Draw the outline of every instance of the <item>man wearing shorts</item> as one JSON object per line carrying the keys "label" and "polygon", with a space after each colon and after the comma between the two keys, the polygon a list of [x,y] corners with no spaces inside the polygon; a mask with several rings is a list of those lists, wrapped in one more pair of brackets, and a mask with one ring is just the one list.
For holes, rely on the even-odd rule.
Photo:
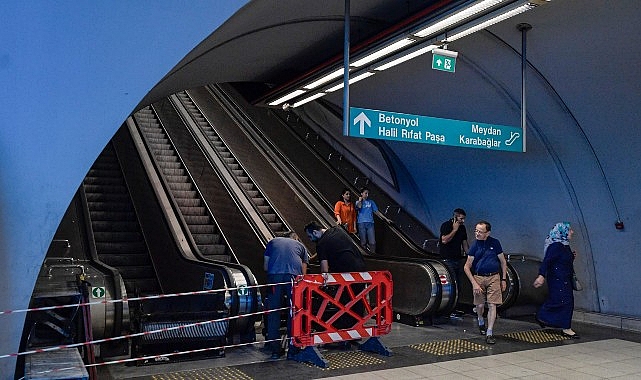
{"label": "man wearing shorts", "polygon": [[[502,292],[506,290],[507,284],[507,264],[499,240],[489,236],[491,231],[491,224],[486,221],[481,221],[476,224],[474,232],[476,240],[469,249],[464,271],[471,283],[477,312],[479,329],[482,334],[486,335],[486,344],[496,344],[493,332],[497,306],[502,303]],[[487,328],[483,317],[485,302],[488,303]]]}

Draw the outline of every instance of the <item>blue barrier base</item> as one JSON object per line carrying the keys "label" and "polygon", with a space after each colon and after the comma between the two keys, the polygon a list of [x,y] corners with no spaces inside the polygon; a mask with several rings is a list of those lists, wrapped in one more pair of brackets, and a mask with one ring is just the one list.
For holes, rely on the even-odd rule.
{"label": "blue barrier base", "polygon": [[287,359],[302,362],[310,363],[322,368],[326,368],[329,366],[329,362],[325,359],[316,346],[309,346],[302,349],[295,353],[292,353],[292,349],[288,350]]}
{"label": "blue barrier base", "polygon": [[377,353],[384,356],[392,356],[392,351],[383,344],[378,337],[372,337],[363,343],[359,345],[359,349],[362,351],[372,352]]}

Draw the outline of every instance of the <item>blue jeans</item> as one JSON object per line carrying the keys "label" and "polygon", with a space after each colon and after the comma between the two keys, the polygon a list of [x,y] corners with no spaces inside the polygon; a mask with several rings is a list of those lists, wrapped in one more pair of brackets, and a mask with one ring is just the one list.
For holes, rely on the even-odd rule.
{"label": "blue jeans", "polygon": [[[267,278],[268,284],[273,284],[277,283],[288,282],[287,284],[270,286],[267,291],[268,301],[268,310],[278,309],[287,306],[283,304],[283,298],[286,294],[288,300],[291,299],[292,286],[291,281],[295,275],[285,274],[268,274]],[[270,312],[267,317],[267,340],[276,340],[280,338],[280,332],[281,316],[282,310]],[[268,342],[273,353],[280,352],[280,341]],[[287,337],[291,336],[291,317],[289,311],[287,311]]]}
{"label": "blue jeans", "polygon": [[370,251],[375,251],[376,242],[375,237],[375,231],[373,222],[365,222],[361,223],[357,223],[358,232],[361,246],[364,247],[369,247]]}

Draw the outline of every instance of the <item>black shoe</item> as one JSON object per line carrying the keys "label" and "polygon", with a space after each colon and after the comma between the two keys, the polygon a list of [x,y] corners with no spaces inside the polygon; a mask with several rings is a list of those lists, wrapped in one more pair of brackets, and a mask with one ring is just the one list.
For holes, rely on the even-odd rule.
{"label": "black shoe", "polygon": [[538,318],[535,318],[537,323],[538,323],[541,328],[545,328],[548,326],[543,322],[537,317]]}
{"label": "black shoe", "polygon": [[572,339],[580,339],[580,336],[576,333],[572,334],[568,334],[562,331],[562,333],[561,333],[564,337]]}
{"label": "black shoe", "polygon": [[479,325],[479,330],[481,335],[485,335],[487,331],[486,325],[485,324],[483,325]]}
{"label": "black shoe", "polygon": [[493,335],[487,335],[486,338],[486,343],[492,345],[496,343],[496,340]]}

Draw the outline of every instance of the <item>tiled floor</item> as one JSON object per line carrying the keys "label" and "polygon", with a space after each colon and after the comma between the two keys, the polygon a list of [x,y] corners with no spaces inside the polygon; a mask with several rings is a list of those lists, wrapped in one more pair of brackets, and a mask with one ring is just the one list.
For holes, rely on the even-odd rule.
{"label": "tiled floor", "polygon": [[[526,379],[531,380],[542,379],[580,379],[584,380],[597,379],[641,379],[641,344],[618,339],[603,340],[515,352],[434,363],[368,372],[366,375],[368,379],[437,379],[441,380],[454,379]],[[324,379],[363,379],[363,373],[332,377]]]}
{"label": "tiled floor", "polygon": [[468,314],[462,318],[443,321],[434,325],[417,327],[394,323],[390,333],[380,338],[381,342],[393,352],[391,356],[359,351],[353,346],[348,350],[324,347],[318,349],[329,364],[326,368],[285,359],[269,360],[269,354],[261,350],[263,343],[226,349],[226,357],[187,361],[139,367],[116,365],[101,368],[101,379],[171,380],[184,379],[244,379],[262,379],[276,376],[280,379],[425,379],[599,379],[605,378],[626,379],[641,379],[641,333],[586,324],[575,323],[573,327],[581,335],[581,339],[570,339],[560,336],[558,330],[541,330],[532,318],[518,319],[500,318],[495,326],[496,345],[488,345],[479,333],[475,317]]}

